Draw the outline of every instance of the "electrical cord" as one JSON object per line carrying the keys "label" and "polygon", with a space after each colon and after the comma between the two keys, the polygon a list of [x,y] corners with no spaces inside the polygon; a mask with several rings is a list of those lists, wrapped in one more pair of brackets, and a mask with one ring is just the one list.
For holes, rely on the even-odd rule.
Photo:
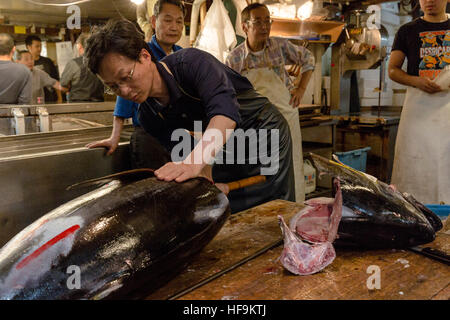
{"label": "electrical cord", "polygon": [[29,0],[25,0],[28,2],[37,5],[54,6],[69,6],[83,3],[91,1],[92,0],[81,0],[75,1],[68,3],[44,3],[39,1]]}

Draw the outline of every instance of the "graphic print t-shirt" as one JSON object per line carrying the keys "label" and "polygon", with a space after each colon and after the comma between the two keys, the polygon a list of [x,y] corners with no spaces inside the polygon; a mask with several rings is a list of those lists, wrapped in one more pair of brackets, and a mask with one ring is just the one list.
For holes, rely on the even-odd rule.
{"label": "graphic print t-shirt", "polygon": [[438,23],[431,23],[418,18],[400,27],[395,37],[394,42],[392,47],[392,51],[399,50],[406,54],[407,60],[407,74],[434,79],[446,66],[450,65],[450,19],[444,22]]}

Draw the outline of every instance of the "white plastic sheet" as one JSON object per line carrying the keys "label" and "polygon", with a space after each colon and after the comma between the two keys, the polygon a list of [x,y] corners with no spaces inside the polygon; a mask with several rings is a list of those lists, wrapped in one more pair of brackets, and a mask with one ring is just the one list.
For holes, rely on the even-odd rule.
{"label": "white plastic sheet", "polygon": [[63,71],[67,63],[75,57],[75,55],[74,51],[78,51],[72,47],[72,43],[69,41],[65,41],[67,42],[57,42],[56,45],[56,53],[57,57],[58,65],[59,76],[61,77]]}
{"label": "white plastic sheet", "polygon": [[194,47],[205,51],[215,56],[220,61],[224,63],[226,58],[229,53],[235,46],[237,42],[236,36],[227,11],[223,4],[222,0],[214,0],[213,3],[207,13],[205,19],[204,27],[200,32],[194,45]]}

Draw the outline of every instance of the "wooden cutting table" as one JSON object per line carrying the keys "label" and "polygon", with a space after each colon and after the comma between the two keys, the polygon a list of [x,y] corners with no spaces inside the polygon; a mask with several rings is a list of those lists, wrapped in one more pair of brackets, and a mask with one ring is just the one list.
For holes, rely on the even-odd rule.
{"label": "wooden cutting table", "polygon": [[[304,205],[281,200],[275,200],[231,216],[219,233],[201,252],[185,271],[166,285],[147,297],[151,299],[213,300],[236,299],[242,300],[325,299],[441,299],[450,300],[450,266],[407,250],[361,250],[336,248],[337,256],[333,263],[317,274],[302,276],[293,275],[282,267],[278,259],[283,248],[281,240],[281,230],[278,224],[277,215],[282,215],[287,223],[292,216]],[[450,225],[449,221],[439,233],[435,241],[427,245],[450,253]],[[367,273],[368,266],[378,266],[380,271],[380,289],[368,289],[367,280],[372,274]]]}

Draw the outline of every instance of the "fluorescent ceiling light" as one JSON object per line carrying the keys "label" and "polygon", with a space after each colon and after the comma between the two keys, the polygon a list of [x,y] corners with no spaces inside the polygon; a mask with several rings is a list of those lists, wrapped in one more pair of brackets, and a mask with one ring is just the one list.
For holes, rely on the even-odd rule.
{"label": "fluorescent ceiling light", "polygon": [[145,1],[143,0],[130,0],[131,2],[137,5],[139,5],[143,3]]}

